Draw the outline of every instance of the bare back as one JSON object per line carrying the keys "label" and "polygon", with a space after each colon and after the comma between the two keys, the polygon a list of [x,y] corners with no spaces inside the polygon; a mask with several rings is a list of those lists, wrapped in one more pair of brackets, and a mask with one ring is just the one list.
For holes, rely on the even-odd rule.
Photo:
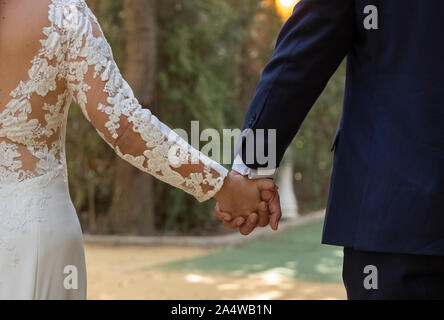
{"label": "bare back", "polygon": [[[56,79],[56,90],[49,90],[45,96],[32,92],[26,92],[27,97],[14,95],[21,89],[22,84],[30,81],[30,72],[42,47],[41,40],[44,39],[43,29],[51,25],[48,15],[50,0],[16,0],[2,2],[0,9],[1,18],[0,24],[0,149],[5,158],[3,162],[9,162],[16,171],[13,178],[18,180],[35,176],[37,163],[41,160],[29,150],[29,146],[41,147],[45,145],[50,150],[51,144],[61,140],[62,136],[62,126],[54,127],[49,123],[50,110],[44,110],[44,104],[56,104],[60,93],[66,90],[66,82],[62,79]],[[61,160],[60,147],[54,156]],[[55,66],[55,61],[47,60],[49,64]],[[31,130],[18,130],[22,126]],[[59,111],[64,115],[65,108]],[[14,122],[13,116],[17,117]],[[61,103],[66,107],[65,103]]]}

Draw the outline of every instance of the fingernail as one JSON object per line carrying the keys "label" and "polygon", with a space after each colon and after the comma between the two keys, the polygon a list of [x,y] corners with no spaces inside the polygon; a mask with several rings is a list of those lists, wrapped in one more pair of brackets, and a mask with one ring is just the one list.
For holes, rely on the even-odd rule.
{"label": "fingernail", "polygon": [[236,223],[236,227],[237,225],[238,227],[242,225],[243,224],[243,220],[242,219],[238,219]]}
{"label": "fingernail", "polygon": [[275,221],[274,220],[271,224],[272,229],[276,231],[277,229],[277,222]]}

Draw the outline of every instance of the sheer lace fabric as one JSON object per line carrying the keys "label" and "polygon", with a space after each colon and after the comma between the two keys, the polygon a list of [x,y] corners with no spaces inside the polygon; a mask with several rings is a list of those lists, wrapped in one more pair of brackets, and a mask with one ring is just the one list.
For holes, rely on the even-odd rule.
{"label": "sheer lace fabric", "polygon": [[222,186],[227,170],[191,147],[147,110],[141,107],[128,84],[123,78],[113,58],[111,49],[104,36],[96,19],[83,0],[52,0],[49,6],[48,26],[44,27],[40,50],[32,60],[27,79],[20,82],[10,94],[10,100],[0,114],[0,185],[20,182],[61,170],[66,178],[65,139],[67,112],[72,100],[77,102],[86,118],[91,122],[99,134],[118,155],[139,169],[191,194],[200,201],[205,201],[214,195]]}

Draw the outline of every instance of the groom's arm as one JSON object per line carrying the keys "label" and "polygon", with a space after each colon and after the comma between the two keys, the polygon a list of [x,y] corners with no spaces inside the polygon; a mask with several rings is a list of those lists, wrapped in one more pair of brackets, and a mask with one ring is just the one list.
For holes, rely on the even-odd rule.
{"label": "groom's arm", "polygon": [[[244,132],[253,132],[255,137],[253,145],[254,150],[260,149],[274,153],[267,156],[274,156],[274,162],[270,159],[264,163],[264,158],[258,158],[245,136],[235,151],[236,157],[242,149],[241,162],[234,165],[233,169],[245,174],[259,168],[267,168],[272,171],[259,170],[261,176],[271,176],[273,170],[278,167],[288,146],[294,138],[307,114],[325,87],[330,78],[352,47],[355,22],[354,0],[301,0],[295,8],[293,14],[285,24],[279,35],[273,57],[264,70],[255,93],[254,98],[248,111],[243,127]],[[265,129],[265,135],[262,139],[257,129]],[[269,129],[276,129],[276,142],[274,143],[273,133]]]}

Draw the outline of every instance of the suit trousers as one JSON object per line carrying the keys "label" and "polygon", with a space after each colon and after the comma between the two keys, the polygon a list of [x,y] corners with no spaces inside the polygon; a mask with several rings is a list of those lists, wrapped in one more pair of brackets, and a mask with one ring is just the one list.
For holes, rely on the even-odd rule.
{"label": "suit trousers", "polygon": [[371,252],[359,251],[345,246],[344,250],[343,271],[343,279],[347,294],[348,300],[383,300],[444,299],[444,257],[440,256],[405,254]]}

